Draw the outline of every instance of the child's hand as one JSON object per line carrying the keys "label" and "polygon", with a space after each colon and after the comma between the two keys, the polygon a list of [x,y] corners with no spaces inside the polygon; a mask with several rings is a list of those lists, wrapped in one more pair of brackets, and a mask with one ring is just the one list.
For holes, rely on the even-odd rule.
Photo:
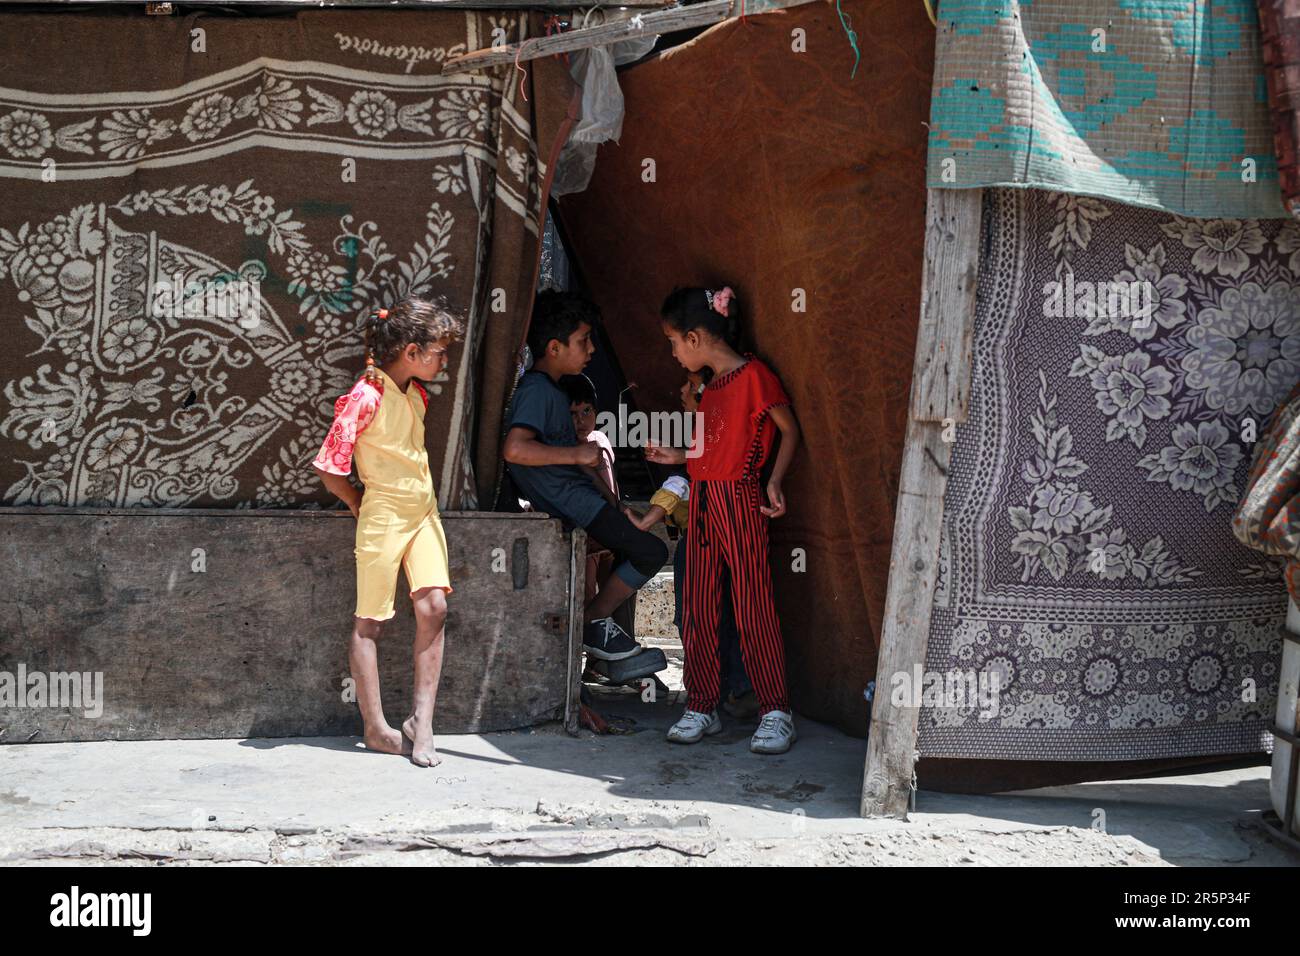
{"label": "child's hand", "polygon": [[355,518],[359,518],[359,510],[362,500],[362,491],[350,483],[348,477],[324,471],[316,467],[316,472],[328,490],[347,506]]}
{"label": "child's hand", "polygon": [[685,451],[678,449],[667,449],[649,442],[646,447],[645,454],[646,460],[653,463],[667,465],[679,465],[685,463]]}
{"label": "child's hand", "polygon": [[785,515],[787,509],[784,495],[779,481],[771,480],[767,486],[767,495],[772,507],[760,506],[760,512],[772,519]]}
{"label": "child's hand", "polygon": [[621,509],[624,514],[634,526],[641,530],[646,530],[645,521],[645,517],[630,507],[625,505]]}

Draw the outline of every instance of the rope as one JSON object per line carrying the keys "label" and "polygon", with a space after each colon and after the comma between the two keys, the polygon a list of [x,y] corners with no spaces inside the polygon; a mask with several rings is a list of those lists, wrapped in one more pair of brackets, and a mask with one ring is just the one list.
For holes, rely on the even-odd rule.
{"label": "rope", "polygon": [[851,27],[851,20],[841,7],[841,0],[836,0],[836,7],[842,26],[845,31],[851,46],[855,54],[855,61],[851,75],[851,79],[855,76],[857,67],[860,61],[861,56],[857,41],[858,37]]}
{"label": "rope", "polygon": [[537,38],[528,38],[521,43],[517,50],[514,65],[516,70],[521,74],[519,82],[519,89],[524,102],[529,102],[524,84],[527,77],[527,70],[520,65],[520,56],[523,52],[527,44],[531,40]]}

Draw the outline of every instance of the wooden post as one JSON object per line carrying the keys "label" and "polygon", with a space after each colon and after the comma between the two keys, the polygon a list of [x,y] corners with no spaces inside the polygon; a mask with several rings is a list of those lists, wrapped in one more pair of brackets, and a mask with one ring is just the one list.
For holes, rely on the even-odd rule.
{"label": "wooden post", "polygon": [[563,722],[565,730],[575,737],[580,731],[581,680],[583,668],[582,644],[583,640],[587,560],[587,537],[584,528],[575,528],[570,534],[570,561],[568,587],[569,609],[567,663],[567,680]]}
{"label": "wooden post", "polygon": [[[433,9],[452,10],[481,9],[493,11],[503,9],[530,9],[570,11],[591,6],[593,0],[228,0],[222,5],[232,8],[244,7],[327,8],[354,9],[378,8],[387,9]],[[618,0],[618,7],[661,8],[669,6],[674,0]],[[172,14],[177,13],[170,3],[157,2],[146,5],[149,13]],[[112,4],[123,5],[121,0],[79,0],[83,4],[98,6]],[[0,0],[0,5],[18,2],[22,0]]]}
{"label": "wooden post", "polygon": [[921,305],[909,414],[897,502],[891,561],[870,726],[860,815],[906,819],[915,763],[920,701],[903,708],[891,704],[893,677],[898,674],[911,681],[915,664],[924,667],[935,584],[953,425],[967,420],[971,355],[982,219],[982,189],[927,190],[927,217]]}

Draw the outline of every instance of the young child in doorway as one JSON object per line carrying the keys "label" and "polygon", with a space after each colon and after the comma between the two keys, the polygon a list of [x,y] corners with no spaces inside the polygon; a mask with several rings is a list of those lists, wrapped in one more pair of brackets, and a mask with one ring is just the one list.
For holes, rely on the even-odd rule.
{"label": "young child in doorway", "polygon": [[[650,447],[646,459],[664,464],[686,464],[691,478],[684,615],[686,711],[668,733],[670,742],[693,743],[723,729],[716,710],[719,697],[719,629],[725,570],[729,575],[729,588],[739,632],[745,668],[759,699],[760,722],[749,747],[758,754],[785,753],[797,738],[785,686],[783,641],[774,601],[768,553],[768,521],[787,512],[782,483],[798,442],[799,428],[780,380],[761,360],[732,348],[738,320],[734,290],[690,288],[673,290],[661,308],[662,326],[675,358],[689,373],[709,368],[714,372],[700,399],[700,413],[704,416],[703,447],[689,459],[684,451]],[[778,432],[781,439],[764,498],[759,475],[771,452]]]}
{"label": "young child in doorway", "polygon": [[[451,592],[446,545],[424,442],[428,393],[422,382],[432,381],[446,366],[449,344],[462,334],[463,323],[442,304],[408,297],[390,309],[379,309],[364,322],[367,363],[365,375],[335,404],[335,420],[313,464],[327,489],[347,505],[357,520],[355,540],[357,602],[349,650],[349,664],[364,725],[364,742],[368,749],[395,754],[407,753],[415,765],[429,768],[441,762],[433,742],[432,721],[443,658],[447,595]],[[413,713],[398,731],[389,725],[383,712],[377,664],[377,643],[382,623],[395,615],[394,600],[399,565],[404,571],[415,614]],[[354,462],[365,491],[358,491],[348,480]]]}
{"label": "young child in doorway", "polygon": [[667,561],[667,546],[657,537],[634,526],[623,508],[591,471],[599,466],[603,452],[597,443],[577,439],[569,397],[557,384],[565,375],[579,375],[595,351],[590,336],[600,314],[593,304],[571,293],[543,292],[537,296],[528,334],[528,344],[534,358],[533,368],[521,377],[507,414],[507,432],[503,452],[513,481],[535,510],[547,512],[585,529],[591,538],[614,553],[617,565],[613,574],[585,608],[584,646],[589,655],[604,660],[623,660],[643,650],[612,617],[615,610],[659,571]]}
{"label": "young child in doorway", "polygon": [[595,442],[601,448],[601,460],[594,470],[593,477],[610,492],[615,503],[619,502],[619,491],[614,472],[615,455],[611,441],[605,434],[596,428],[596,393],[594,385],[586,375],[565,375],[558,383],[569,398],[577,442]]}
{"label": "young child in doorway", "polygon": [[[594,385],[585,374],[563,376],[558,383],[568,397],[577,441],[594,443],[601,449],[601,462],[594,468],[583,468],[609,502],[621,508],[620,490],[614,471],[615,456],[613,446],[608,436],[595,427],[597,396]],[[614,553],[601,545],[593,537],[587,537],[587,566],[584,603],[594,600],[601,588],[605,587],[614,571],[617,563]],[[629,599],[611,613],[616,623],[635,641],[635,603]],[[601,678],[589,659],[583,680],[599,682]],[[584,705],[582,719],[602,720]]]}
{"label": "young child in doorway", "polygon": [[[689,528],[689,480],[679,473],[667,478],[651,498],[649,510],[634,524],[643,530],[649,530],[661,520],[679,532],[673,558],[675,625],[683,635],[682,612],[686,582],[687,532]],[[751,684],[745,672],[728,583],[723,581],[719,624],[720,694],[723,709],[732,716],[742,720],[757,715],[758,704]],[[705,385],[703,374],[692,371],[679,391],[684,411],[691,415],[698,411],[699,398]]]}

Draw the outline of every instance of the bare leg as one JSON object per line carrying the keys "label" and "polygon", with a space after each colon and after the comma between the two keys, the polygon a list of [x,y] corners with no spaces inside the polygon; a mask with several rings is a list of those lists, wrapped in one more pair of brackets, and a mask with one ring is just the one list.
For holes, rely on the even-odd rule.
{"label": "bare leg", "polygon": [[611,575],[602,588],[591,602],[587,605],[584,615],[584,623],[589,623],[609,616],[631,596],[636,590],[616,575]]}
{"label": "bare leg", "polygon": [[388,724],[383,713],[377,665],[377,649],[376,642],[381,630],[380,622],[363,618],[354,618],[354,628],[349,645],[349,661],[351,674],[355,684],[358,704],[364,724],[364,742],[367,749],[384,753],[401,754],[403,750],[402,734]]}
{"label": "bare leg", "polygon": [[418,766],[435,767],[442,761],[434,746],[432,722],[443,659],[447,607],[445,593],[441,588],[420,589],[412,595],[416,624],[415,640],[413,649],[414,673],[413,715],[403,723],[403,732],[413,743],[410,760]]}

